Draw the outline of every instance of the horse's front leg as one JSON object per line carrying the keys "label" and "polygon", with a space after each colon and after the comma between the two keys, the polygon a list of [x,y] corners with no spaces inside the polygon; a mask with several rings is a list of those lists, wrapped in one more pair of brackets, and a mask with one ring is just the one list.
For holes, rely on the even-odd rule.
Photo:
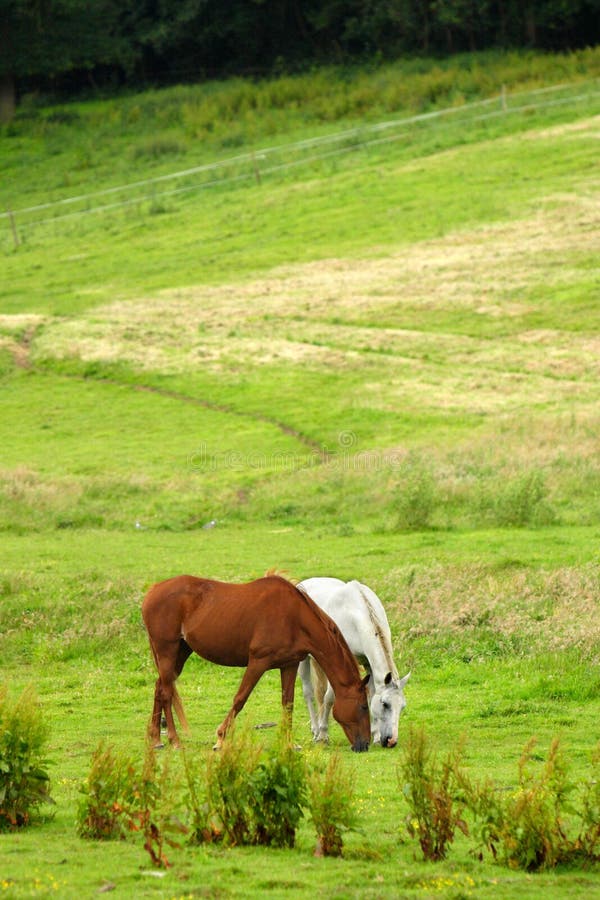
{"label": "horse's front leg", "polygon": [[283,720],[283,726],[287,731],[290,736],[291,734],[292,718],[295,688],[295,685],[298,672],[298,664],[293,664],[280,669],[282,692]]}
{"label": "horse's front leg", "polygon": [[227,732],[232,723],[245,704],[250,694],[263,674],[267,669],[263,661],[251,659],[249,663],[233,701],[232,706],[226,717],[217,730],[217,740],[213,747],[214,750],[220,750]]}
{"label": "horse's front leg", "polygon": [[371,669],[367,664],[365,668],[370,677],[367,683],[366,688],[372,726],[372,733],[371,737],[372,743],[377,744],[380,742],[380,728],[379,726],[380,716],[378,711],[380,707],[380,697],[378,702],[376,698],[375,680]]}

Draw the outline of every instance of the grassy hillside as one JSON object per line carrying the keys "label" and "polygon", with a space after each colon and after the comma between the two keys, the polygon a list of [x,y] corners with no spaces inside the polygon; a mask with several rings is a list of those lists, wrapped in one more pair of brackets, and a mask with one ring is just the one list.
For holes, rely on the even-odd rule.
{"label": "grassy hillside", "polygon": [[[343,73],[333,71],[257,85],[234,82],[48,108],[29,100],[0,138],[0,209],[14,212],[0,220],[0,387],[2,402],[0,473],[0,656],[3,678],[14,691],[33,682],[52,728],[50,755],[57,816],[18,836],[5,836],[1,874],[12,897],[91,894],[110,881],[126,896],[308,896],[472,896],[593,896],[597,874],[574,869],[532,876],[474,860],[461,837],[446,864],[425,867],[406,835],[396,751],[351,758],[340,728],[331,735],[356,775],[363,830],[349,836],[346,861],[313,860],[310,825],[303,823],[298,850],[268,854],[271,881],[256,850],[182,849],[165,880],[144,876],[143,850],[133,842],[102,848],[80,841],[73,830],[79,788],[100,737],[139,754],[155,679],[138,611],[146,586],[180,571],[242,581],[276,567],[298,578],[322,573],[361,579],[377,590],[389,612],[399,669],[412,671],[403,726],[424,724],[445,748],[466,735],[470,770],[512,788],[523,743],[536,734],[541,762],[553,736],[560,735],[580,781],[599,736],[600,684],[598,678],[600,578],[596,555],[600,530],[598,275],[598,50],[567,57],[488,56]],[[241,675],[191,659],[180,681],[197,753],[205,753]],[[242,714],[252,724],[278,717],[278,677],[270,672]],[[308,745],[307,717],[298,691],[294,731],[299,744]]]}

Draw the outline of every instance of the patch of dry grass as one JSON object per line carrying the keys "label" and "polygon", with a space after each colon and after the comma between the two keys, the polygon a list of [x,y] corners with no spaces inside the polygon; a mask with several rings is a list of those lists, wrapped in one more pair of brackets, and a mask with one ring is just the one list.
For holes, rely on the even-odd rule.
{"label": "patch of dry grass", "polygon": [[98,308],[77,319],[49,322],[34,343],[37,357],[79,357],[84,360],[125,361],[143,370],[176,374],[201,368],[216,372],[235,368],[241,358],[251,368],[272,364],[364,371],[363,404],[388,410],[406,402],[481,413],[513,410],[530,403],[592,402],[597,396],[594,384],[600,372],[600,342],[594,333],[529,326],[531,315],[543,320],[547,299],[582,278],[578,267],[600,243],[597,211],[582,197],[573,197],[556,207],[543,209],[529,219],[458,232],[439,240],[422,242],[379,258],[329,260],[275,270],[270,276],[241,284],[192,288]]}
{"label": "patch of dry grass", "polygon": [[8,500],[34,508],[41,513],[46,513],[51,510],[56,512],[70,508],[76,505],[83,492],[82,484],[71,478],[51,479],[44,479],[35,471],[29,467],[23,465],[11,470],[0,471],[0,491]]}
{"label": "patch of dry grass", "polygon": [[408,642],[423,636],[457,635],[463,638],[483,630],[506,639],[517,638],[530,654],[560,651],[572,649],[597,662],[600,645],[600,567],[596,565],[560,568],[552,570],[510,569],[498,571],[478,565],[448,566],[392,570],[383,578],[381,596],[391,598],[388,603],[395,621],[399,623],[402,640]]}

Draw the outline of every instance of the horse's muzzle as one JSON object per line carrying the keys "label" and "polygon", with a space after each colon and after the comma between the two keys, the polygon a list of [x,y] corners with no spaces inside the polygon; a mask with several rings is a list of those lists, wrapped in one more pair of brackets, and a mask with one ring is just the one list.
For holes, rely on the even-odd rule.
{"label": "horse's muzzle", "polygon": [[370,741],[362,739],[357,739],[352,746],[352,752],[363,752],[368,751]]}
{"label": "horse's muzzle", "polygon": [[380,740],[381,746],[385,748],[392,748],[396,746],[397,742],[393,737],[382,736]]}

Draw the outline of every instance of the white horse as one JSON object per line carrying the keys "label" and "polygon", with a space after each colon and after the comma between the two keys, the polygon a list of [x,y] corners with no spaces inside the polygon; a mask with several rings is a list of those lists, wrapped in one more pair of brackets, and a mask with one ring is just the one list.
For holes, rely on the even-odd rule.
{"label": "white horse", "polygon": [[[355,657],[372,674],[367,686],[371,717],[372,742],[380,742],[383,747],[394,747],[398,740],[398,723],[400,715],[406,704],[404,688],[410,676],[410,672],[400,680],[393,658],[390,627],[381,601],[369,587],[354,580],[347,583],[336,578],[317,577],[303,580],[298,587],[309,595],[336,623]],[[334,700],[334,692],[324,675],[311,658],[307,658],[300,663],[299,672],[315,740],[327,741],[329,717]],[[311,667],[324,694],[320,714],[316,713]]]}

